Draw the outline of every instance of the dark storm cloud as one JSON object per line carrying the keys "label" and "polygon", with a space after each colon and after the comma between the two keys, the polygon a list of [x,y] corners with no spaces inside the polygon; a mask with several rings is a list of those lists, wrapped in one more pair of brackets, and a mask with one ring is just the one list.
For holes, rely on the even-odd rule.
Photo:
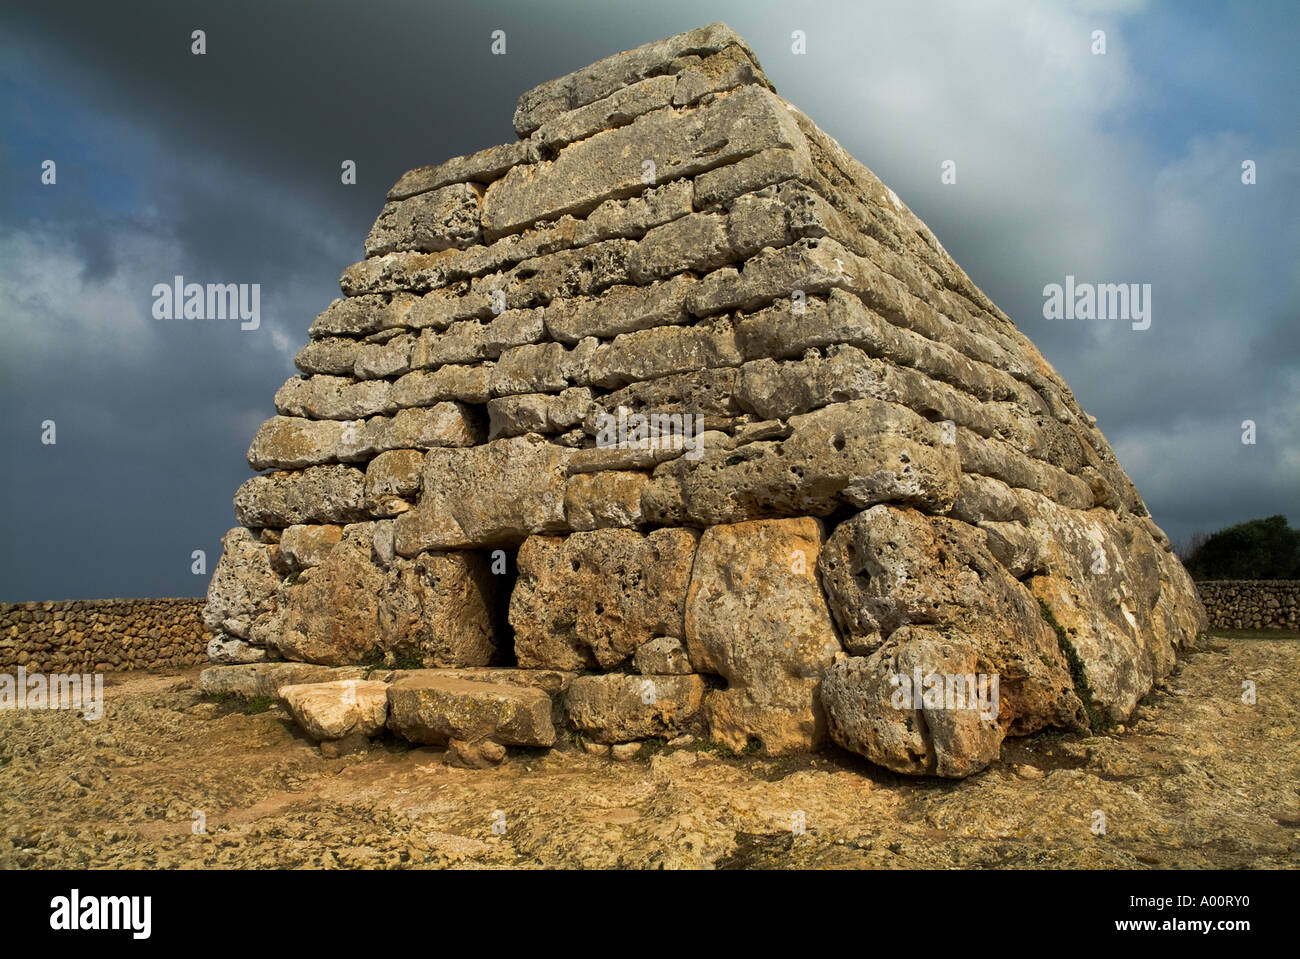
{"label": "dark storm cloud", "polygon": [[[356,259],[387,188],[407,169],[512,139],[511,115],[519,92],[616,51],[722,18],[752,43],[775,85],[900,193],[980,285],[1042,349],[1107,433],[1157,518],[1174,537],[1274,511],[1295,514],[1300,461],[1296,325],[1300,288],[1296,195],[1295,72],[1278,40],[1293,15],[1280,5],[1210,23],[1184,22],[1177,6],[990,4],[607,4],[284,3],[108,4],[86,1],[0,12],[0,306],[6,542],[0,564],[1,599],[196,594],[207,581],[188,572],[193,548],[215,563],[235,487],[250,475],[242,457],[313,318],[337,294],[338,273]],[[1152,282],[1156,316],[1147,332],[1042,320],[1042,286],[1069,273],[1092,280]],[[262,329],[249,333],[221,321],[154,321],[150,289],[179,273],[194,281],[262,284]],[[1089,58],[1078,43],[1099,23],[1111,32],[1107,59]],[[1261,182],[1249,196],[1233,180],[1243,154],[1260,160]],[[58,159],[58,186],[39,185],[40,161]],[[1260,444],[1242,448],[1241,419],[1258,420]],[[939,185],[938,163],[957,159],[958,185]],[[40,422],[57,421],[58,445],[40,445]],[[507,56],[489,54],[492,30],[507,31]],[[790,32],[806,31],[809,55],[791,55]],[[192,30],[206,30],[207,55],[190,55]],[[358,185],[340,184],[340,163],[357,162]],[[1170,20],[1179,28],[1176,46],[1155,43]],[[1209,63],[1223,76],[1201,77],[1189,62]]]}

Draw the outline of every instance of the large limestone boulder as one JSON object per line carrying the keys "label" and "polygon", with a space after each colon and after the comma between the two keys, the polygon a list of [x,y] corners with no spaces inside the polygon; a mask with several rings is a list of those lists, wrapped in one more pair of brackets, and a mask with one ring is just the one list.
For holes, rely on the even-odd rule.
{"label": "large limestone boulder", "polygon": [[246,641],[254,624],[270,617],[276,612],[279,578],[272,565],[270,550],[247,529],[238,526],[226,533],[222,541],[223,552],[210,582],[202,618],[208,630]]}
{"label": "large limestone boulder", "polygon": [[1002,701],[1001,722],[1016,735],[1029,733],[1049,725],[1072,727],[1086,722],[1082,705],[1074,691],[1067,660],[1050,625],[1043,619],[1033,594],[1001,566],[987,547],[981,530],[945,517],[931,517],[914,510],[881,505],[863,512],[841,524],[830,537],[820,557],[819,568],[831,608],[850,652],[866,656],[879,650],[896,630],[911,625],[943,635],[960,635],[1000,677]]}
{"label": "large limestone boulder", "polygon": [[396,550],[405,557],[426,549],[451,549],[521,541],[529,534],[565,531],[564,488],[569,450],[542,442],[540,437],[533,435],[502,439],[471,449],[433,449],[426,456],[423,467],[421,496],[417,508],[396,518]]}
{"label": "large limestone boulder", "polygon": [[869,657],[850,657],[835,663],[826,672],[821,689],[832,737],[838,744],[898,773],[961,778],[981,770],[998,757],[1007,725],[1002,716],[997,674],[973,643],[956,631],[946,634],[907,625],[895,631],[886,644]]}
{"label": "large limestone boulder", "polygon": [[572,726],[598,743],[612,744],[656,737],[672,737],[684,732],[700,712],[705,694],[705,683],[699,675],[663,675],[657,676],[609,674],[594,676],[581,676],[573,680],[565,696],[566,716]]}
{"label": "large limestone boulder", "polygon": [[566,537],[530,537],[518,552],[519,577],[510,600],[509,620],[514,630],[516,655],[521,666],[561,669],[611,668],[625,661],[644,643],[661,636],[681,637],[684,625],[684,608],[698,534],[690,529],[658,529],[647,535],[631,530],[613,529],[574,533]]}
{"label": "large limestone boulder", "polygon": [[316,740],[338,740],[354,734],[370,736],[384,728],[387,718],[387,683],[349,679],[322,683],[283,686],[278,693],[302,729]]}
{"label": "large limestone boulder", "polygon": [[1177,648],[1205,629],[1204,614],[1187,574],[1172,556],[1162,551],[1142,524],[1130,518],[1122,519],[1108,509],[1068,510],[1042,497],[1017,490],[1032,539],[1036,566],[1045,571],[1029,579],[1030,590],[1046,607],[1081,660],[1097,715],[1121,723],[1129,717],[1143,695],[1173,668]]}
{"label": "large limestone boulder", "polygon": [[454,740],[470,744],[490,741],[501,745],[550,746],[555,743],[555,730],[551,720],[551,699],[544,690],[515,684],[477,682],[450,676],[415,675],[394,681],[388,688],[389,726],[396,733],[412,742],[445,745]]}
{"label": "large limestone boulder", "polygon": [[393,651],[399,659],[418,658],[425,667],[487,666],[496,660],[498,654],[494,640],[493,599],[495,588],[486,555],[466,552],[422,553],[413,560],[395,558],[386,574],[379,610],[379,629],[385,649]]}
{"label": "large limestone boulder", "polygon": [[411,561],[394,557],[387,568],[375,548],[374,528],[370,523],[348,526],[343,536],[319,565],[302,571],[295,582],[282,588],[281,611],[266,638],[285,658],[328,665],[382,662],[387,654],[391,659],[414,660],[426,666],[488,666],[497,654],[493,640],[492,585],[484,556],[457,553],[423,554]]}
{"label": "large limestone boulder", "polygon": [[825,717],[817,692],[824,670],[842,650],[816,578],[817,559],[822,547],[822,528],[817,520],[809,517],[714,526],[701,537],[686,603],[685,632],[691,663],[700,671],[718,674],[726,678],[728,688],[708,693],[705,704],[706,719],[713,738],[739,751],[753,738],[760,740],[764,752],[773,755],[817,748],[825,737]]}

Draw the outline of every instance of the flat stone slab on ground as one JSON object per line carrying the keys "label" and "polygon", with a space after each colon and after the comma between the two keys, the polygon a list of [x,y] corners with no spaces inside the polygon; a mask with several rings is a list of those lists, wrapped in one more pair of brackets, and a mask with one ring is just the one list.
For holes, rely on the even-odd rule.
{"label": "flat stone slab on ground", "polygon": [[388,688],[389,727],[399,735],[415,743],[447,745],[451,739],[471,743],[489,740],[504,745],[553,746],[556,737],[551,717],[551,698],[542,690],[513,684],[476,682],[452,676],[426,675],[404,677]]}

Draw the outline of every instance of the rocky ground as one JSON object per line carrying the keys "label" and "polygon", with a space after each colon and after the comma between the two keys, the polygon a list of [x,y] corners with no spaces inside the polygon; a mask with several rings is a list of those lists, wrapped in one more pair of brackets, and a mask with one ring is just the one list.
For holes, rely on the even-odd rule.
{"label": "rocky ground", "polygon": [[[331,761],[300,733],[281,705],[206,701],[197,690],[197,670],[176,674],[119,673],[108,678],[104,719],[91,724],[68,712],[0,712],[0,865],[6,868],[241,867],[634,867],[852,867],[1271,868],[1300,866],[1300,640],[1256,637],[1215,637],[1183,661],[1167,683],[1147,697],[1130,727],[1091,737],[1051,734],[1006,743],[1000,762],[965,781],[916,780],[887,773],[840,751],[795,760],[721,754],[698,743],[679,748],[646,748],[637,759],[621,762],[589,756],[574,744],[553,751],[515,752],[500,769],[464,770],[444,765],[441,751],[384,740],[365,753]],[[1241,703],[1244,680],[1254,681],[1257,703]]]}

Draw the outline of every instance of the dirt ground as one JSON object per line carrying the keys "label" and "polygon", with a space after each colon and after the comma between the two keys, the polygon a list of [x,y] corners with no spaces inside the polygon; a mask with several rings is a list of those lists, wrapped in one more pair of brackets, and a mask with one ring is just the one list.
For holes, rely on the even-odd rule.
{"label": "dirt ground", "polygon": [[[1149,696],[1129,728],[1093,737],[1051,733],[1005,743],[1001,761],[962,783],[895,776],[837,750],[798,759],[723,756],[700,746],[651,750],[625,763],[589,756],[573,745],[551,751],[515,751],[498,770],[463,770],[444,765],[441,751],[383,739],[364,754],[326,760],[280,706],[249,715],[242,704],[207,702],[197,690],[197,670],[173,675],[122,673],[106,678],[104,718],[90,723],[67,711],[0,711],[0,866],[7,868],[289,868],[850,867],[1271,868],[1300,866],[1300,639],[1215,638],[1185,658],[1171,678]],[[1242,704],[1244,680],[1254,681],[1257,702]]]}

